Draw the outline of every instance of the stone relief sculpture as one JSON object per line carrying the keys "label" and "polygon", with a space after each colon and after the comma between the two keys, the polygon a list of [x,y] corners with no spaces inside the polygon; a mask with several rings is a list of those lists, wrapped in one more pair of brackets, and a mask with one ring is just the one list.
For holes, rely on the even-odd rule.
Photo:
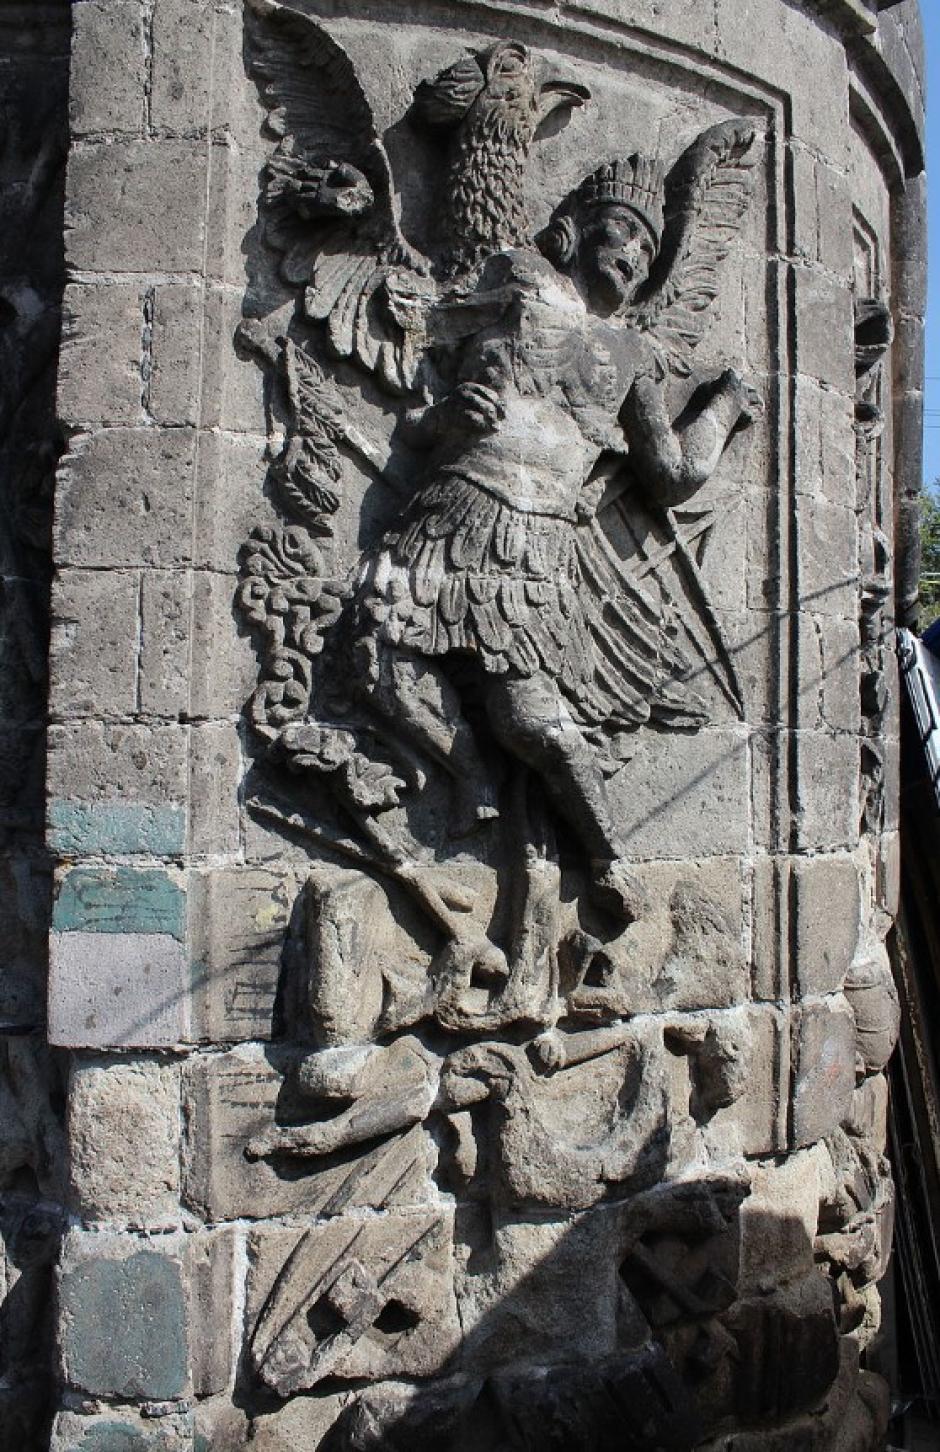
{"label": "stone relief sculpture", "polygon": [[[324,22],[267,0],[254,0],[249,55],[276,144],[261,185],[262,238],[296,304],[291,319],[248,308],[238,341],[268,375],[271,430],[269,489],[285,522],[257,529],[243,549],[239,605],[260,646],[261,676],[247,712],[258,750],[247,789],[255,817],[309,850],[313,860],[286,949],[285,1042],[257,1069],[268,1109],[245,1115],[230,1172],[250,1178],[272,1213],[308,1211],[317,1222],[265,1243],[254,1272],[248,1362],[258,1385],[280,1398],[353,1387],[325,1444],[345,1448],[533,1447],[547,1425],[557,1446],[698,1446],[748,1396],[752,1421],[797,1414],[823,1394],[839,1370],[825,1280],[806,1279],[797,1353],[804,1379],[792,1396],[767,1391],[765,1360],[776,1354],[774,1315],[738,1305],[738,1210],[749,1189],[738,1153],[710,1156],[722,1112],[743,1096],[754,1046],[746,1006],[727,995],[712,1013],[692,985],[740,952],[719,902],[675,872],[655,892],[636,870],[610,784],[628,792],[642,733],[696,732],[709,719],[703,676],[737,716],[743,697],[700,562],[715,514],[696,497],[764,405],[735,364],[701,375],[676,414],[669,380],[693,377],[694,354],[721,302],[722,266],[746,221],[763,147],[758,127],[736,118],[707,127],[677,155],[598,156],[539,228],[529,222],[526,180],[542,134],[590,103],[588,89],[512,39],[463,56],[419,85],[384,132],[353,62]],[[832,1147],[831,1226],[817,1249],[860,1295],[876,1255],[849,1166],[858,1152],[846,1136]],[[404,133],[428,166],[420,179],[396,171]]]}
{"label": "stone relief sculpture", "polygon": [[[348,59],[318,23],[276,8],[265,13],[257,63],[279,142],[266,185],[267,235],[300,299],[298,331],[271,349],[249,323],[242,340],[266,353],[287,385],[287,440],[271,471],[293,525],[279,536],[257,535],[245,549],[242,608],[268,639],[264,675],[250,712],[275,756],[301,779],[289,815],[320,842],[407,888],[444,939],[425,995],[408,1006],[390,1005],[390,1028],[433,1012],[447,1028],[552,1025],[559,1012],[556,960],[562,947],[576,973],[586,971],[594,940],[561,924],[553,821],[563,822],[581,848],[582,896],[625,927],[643,914],[643,901],[609,805],[606,780],[629,763],[634,735],[647,724],[692,730],[704,717],[673,616],[699,610],[704,633],[717,629],[674,512],[710,477],[730,436],[761,406],[756,393],[732,368],[701,387],[680,420],[669,418],[663,384],[670,370],[686,373],[718,289],[718,268],[746,206],[758,145],[753,128],[730,122],[705,133],[671,170],[639,154],[601,164],[563,201],[537,239],[529,239],[521,193],[525,162],[545,115],[586,102],[586,89],[566,80],[540,80],[536,59],[514,42],[497,45],[418,87],[414,124],[449,129],[444,208],[429,257],[406,243],[395,211],[389,159]],[[604,529],[604,514],[631,493],[663,518],[669,546],[689,572],[688,599],[658,598],[624,567]],[[339,501],[343,449],[354,451],[402,498],[396,519],[334,573],[322,561]],[[372,374],[397,407],[396,455],[385,462],[351,422],[307,324],[320,325],[332,354]],[[504,862],[514,881],[514,921],[499,941],[482,926],[466,884],[440,863],[476,834],[486,841],[469,855]],[[430,773],[449,786],[430,821],[416,804]],[[335,826],[299,803],[326,786],[337,811]]]}

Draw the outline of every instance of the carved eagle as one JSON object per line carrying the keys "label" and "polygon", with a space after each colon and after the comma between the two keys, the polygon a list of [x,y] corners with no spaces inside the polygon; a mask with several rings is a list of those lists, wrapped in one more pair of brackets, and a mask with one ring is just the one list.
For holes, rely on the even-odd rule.
{"label": "carved eagle", "polygon": [[424,341],[424,322],[444,279],[453,280],[495,252],[528,240],[528,221],[523,186],[527,158],[545,120],[558,109],[583,105],[589,98],[588,88],[550,72],[521,44],[506,40],[462,59],[418,87],[409,120],[446,139],[439,176],[428,181],[439,200],[426,256],[403,236],[392,163],[356,69],[343,47],[320,22],[273,0],[251,0],[251,65],[267,109],[267,127],[280,141],[266,171],[266,237],[282,255],[281,273],[291,285],[303,287],[305,316],[324,325],[334,354],[355,360],[395,394],[413,390]]}

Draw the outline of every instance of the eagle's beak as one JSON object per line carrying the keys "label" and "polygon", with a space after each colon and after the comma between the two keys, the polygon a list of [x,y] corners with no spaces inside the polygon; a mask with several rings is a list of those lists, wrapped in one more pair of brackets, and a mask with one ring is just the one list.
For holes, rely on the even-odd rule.
{"label": "eagle's beak", "polygon": [[540,86],[537,101],[539,123],[543,122],[553,113],[562,108],[571,108],[583,106],[590,98],[591,94],[588,88],[580,84],[558,77],[551,77]]}

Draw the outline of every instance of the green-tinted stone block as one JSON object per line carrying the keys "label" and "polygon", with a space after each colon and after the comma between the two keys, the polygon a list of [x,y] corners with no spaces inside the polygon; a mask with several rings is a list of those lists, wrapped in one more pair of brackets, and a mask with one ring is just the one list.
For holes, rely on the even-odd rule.
{"label": "green-tinted stone block", "polygon": [[48,809],[48,834],[50,846],[55,852],[68,856],[102,853],[121,855],[143,854],[160,857],[178,857],[186,850],[186,809],[180,804],[145,804],[129,802],[90,803],[58,800],[50,803]]}
{"label": "green-tinted stone block", "polygon": [[171,936],[182,942],[185,934],[186,898],[182,886],[162,869],[141,869],[118,867],[113,869],[95,868],[74,868],[66,873],[61,882],[53,913],[53,929],[58,932],[142,934],[162,934]]}
{"label": "green-tinted stone block", "polygon": [[[186,1300],[181,1263],[177,1259],[145,1249],[126,1258],[116,1259],[92,1256],[65,1267],[59,1280],[63,1354],[68,1384],[98,1396],[165,1401],[182,1397],[186,1391],[188,1358]],[[113,1451],[136,1448],[138,1442],[114,1442]],[[120,1438],[128,1434],[120,1425],[112,1431]],[[101,1444],[112,1452],[112,1443]]]}

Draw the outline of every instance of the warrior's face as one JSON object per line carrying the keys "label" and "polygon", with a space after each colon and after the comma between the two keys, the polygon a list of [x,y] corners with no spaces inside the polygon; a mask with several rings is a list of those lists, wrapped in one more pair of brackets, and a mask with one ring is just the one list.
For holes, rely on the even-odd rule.
{"label": "warrior's face", "polygon": [[592,305],[608,315],[620,311],[630,302],[647,278],[655,255],[655,246],[649,229],[631,208],[618,204],[594,208],[582,226],[578,254],[578,269]]}

